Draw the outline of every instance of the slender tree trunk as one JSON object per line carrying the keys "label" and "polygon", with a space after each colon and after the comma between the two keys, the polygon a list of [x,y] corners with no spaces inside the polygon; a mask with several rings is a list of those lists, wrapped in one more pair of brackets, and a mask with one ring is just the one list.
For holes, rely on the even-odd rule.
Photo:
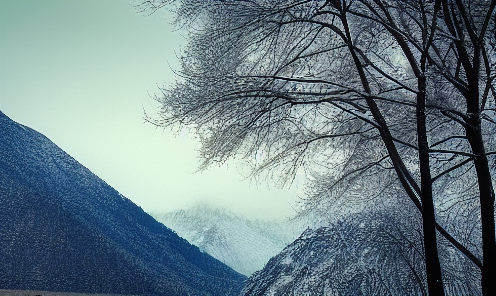
{"label": "slender tree trunk", "polygon": [[[433,35],[434,31],[431,32],[431,36],[429,38],[426,30],[423,32],[424,36],[424,52],[421,59],[421,70],[415,62],[415,57],[410,49],[408,44],[402,35],[397,32],[400,32],[393,19],[386,7],[379,1],[378,4],[388,19],[390,26],[386,28],[396,40],[400,46],[414,72],[418,80],[421,75],[421,71],[425,73],[427,55],[428,53],[428,49],[431,45]],[[408,195],[422,214],[423,212],[422,206],[417,196],[421,197],[421,190],[411,176],[402,161],[398,154],[391,153],[392,150],[396,151],[392,138],[389,142],[384,140],[392,161],[399,178]],[[471,252],[462,245],[437,223],[436,224],[436,228],[443,236],[480,268],[482,269],[482,264],[478,258],[474,256]],[[431,28],[435,28],[437,14],[441,9],[441,0],[436,0]],[[391,138],[389,132],[385,133],[380,132],[383,139],[389,134],[389,138]],[[427,23],[424,22],[424,29],[427,30]]]}
{"label": "slender tree trunk", "polygon": [[[421,112],[421,120],[417,119],[422,129],[421,133],[424,139],[424,150],[418,154],[424,159],[420,159],[422,178],[422,184],[421,193],[423,224],[425,254],[426,258],[426,270],[429,295],[434,296],[445,296],[441,275],[441,271],[437,247],[436,230],[436,226],[432,193],[432,188],[429,161],[429,149],[426,136],[425,117],[425,76],[421,76],[423,80],[419,81],[419,86],[423,91],[419,91],[422,104],[420,108]],[[386,123],[381,113],[374,100],[370,96],[366,100],[374,118],[381,128],[379,130],[382,138],[390,154],[392,160],[399,156]],[[366,93],[371,94],[371,90],[362,65],[353,47],[352,40],[347,21],[345,11],[341,17],[347,39],[348,46],[356,67],[363,86]],[[400,178],[407,191],[412,191],[412,188],[408,185],[401,167],[394,166]],[[424,197],[424,191],[428,196]]]}
{"label": "slender tree trunk", "polygon": [[483,262],[482,275],[482,291],[484,296],[496,296],[496,254],[495,231],[494,208],[495,196],[487,158],[485,155],[485,150],[481,133],[481,127],[480,118],[478,114],[469,113],[472,118],[468,123],[466,127],[466,136],[471,146],[473,154],[477,155],[474,162],[477,175],[480,198],[481,214]]}
{"label": "slender tree trunk", "polygon": [[[496,296],[496,254],[494,206],[495,198],[494,190],[487,157],[482,136],[481,119],[481,113],[479,95],[479,72],[481,60],[480,59],[482,40],[478,39],[473,42],[474,48],[474,55],[472,61],[472,67],[466,67],[468,73],[467,78],[469,88],[468,92],[465,96],[467,104],[467,117],[465,126],[466,136],[470,144],[472,151],[475,156],[474,163],[477,175],[480,198],[483,259],[482,278],[481,282],[482,286],[482,291],[484,296]],[[466,64],[470,64],[468,57],[463,57]]]}
{"label": "slender tree trunk", "polygon": [[421,75],[418,79],[418,84],[419,92],[417,96],[417,106],[416,110],[417,120],[417,131],[419,154],[419,162],[421,178],[421,195],[423,224],[423,228],[425,255],[428,290],[430,296],[439,295],[445,295],[444,291],[437,245],[435,213],[433,200],[431,174],[430,170],[429,147],[427,138],[425,106],[426,96],[426,77]]}

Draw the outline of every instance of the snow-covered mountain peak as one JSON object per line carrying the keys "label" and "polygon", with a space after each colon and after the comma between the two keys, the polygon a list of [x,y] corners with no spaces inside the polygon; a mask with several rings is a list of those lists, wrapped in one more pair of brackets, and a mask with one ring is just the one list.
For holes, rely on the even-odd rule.
{"label": "snow-covered mountain peak", "polygon": [[268,221],[256,220],[237,215],[225,209],[212,207],[205,204],[199,204],[187,209],[183,209],[165,213],[151,213],[151,215],[194,245],[198,246],[201,250],[221,261],[242,274],[249,275],[258,270],[262,269],[269,259],[281,251],[299,235],[302,227],[293,222],[283,221]]}

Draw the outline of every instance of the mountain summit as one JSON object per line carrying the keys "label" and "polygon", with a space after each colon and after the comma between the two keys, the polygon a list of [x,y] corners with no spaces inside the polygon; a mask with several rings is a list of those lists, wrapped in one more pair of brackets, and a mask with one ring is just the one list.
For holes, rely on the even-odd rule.
{"label": "mountain summit", "polygon": [[237,295],[245,278],[227,266],[197,248],[154,219],[59,148],[43,135],[10,119],[0,111],[0,287],[6,289],[62,291],[71,292],[154,295]]}

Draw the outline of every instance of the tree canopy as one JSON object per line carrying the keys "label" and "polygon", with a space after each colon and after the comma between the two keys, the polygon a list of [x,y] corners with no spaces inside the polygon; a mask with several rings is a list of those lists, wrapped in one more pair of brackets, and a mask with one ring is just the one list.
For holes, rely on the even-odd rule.
{"label": "tree canopy", "polygon": [[[394,0],[264,1],[184,1],[172,5],[177,16],[176,24],[187,29],[188,44],[180,55],[181,66],[176,84],[164,88],[156,98],[161,104],[160,118],[151,121],[160,126],[179,125],[194,128],[202,141],[203,167],[239,157],[252,165],[254,174],[268,173],[286,185],[301,170],[307,174],[309,192],[306,202],[307,211],[327,209],[334,213],[363,209],[396,198],[409,200],[421,216],[426,279],[418,284],[427,286],[430,295],[441,295],[450,290],[443,287],[452,264],[438,239],[445,239],[477,267],[482,295],[496,295],[496,265],[494,187],[496,160],[496,0]],[[152,12],[166,5],[167,1],[149,0],[139,6]]]}

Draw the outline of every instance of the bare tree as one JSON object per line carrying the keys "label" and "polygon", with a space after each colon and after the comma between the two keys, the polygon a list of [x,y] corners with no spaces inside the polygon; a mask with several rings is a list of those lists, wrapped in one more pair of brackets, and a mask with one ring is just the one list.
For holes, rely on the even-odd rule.
{"label": "bare tree", "polygon": [[[204,167],[236,156],[253,163],[253,173],[269,172],[284,184],[291,181],[299,170],[305,170],[312,179],[322,185],[312,195],[313,199],[342,200],[340,192],[380,192],[367,198],[381,198],[380,190],[397,180],[422,216],[427,288],[430,295],[444,295],[444,289],[436,230],[480,269],[483,295],[495,295],[496,261],[493,175],[496,153],[494,135],[496,107],[495,100],[495,38],[495,0],[454,0],[371,1],[337,0],[321,2],[304,0],[288,2],[260,1],[184,1],[176,6],[177,23],[189,29],[189,42],[181,56],[180,80],[157,98],[162,104],[161,119],[153,122],[159,125],[179,124],[194,127],[201,138]],[[168,3],[151,0],[141,6],[153,11]]]}

